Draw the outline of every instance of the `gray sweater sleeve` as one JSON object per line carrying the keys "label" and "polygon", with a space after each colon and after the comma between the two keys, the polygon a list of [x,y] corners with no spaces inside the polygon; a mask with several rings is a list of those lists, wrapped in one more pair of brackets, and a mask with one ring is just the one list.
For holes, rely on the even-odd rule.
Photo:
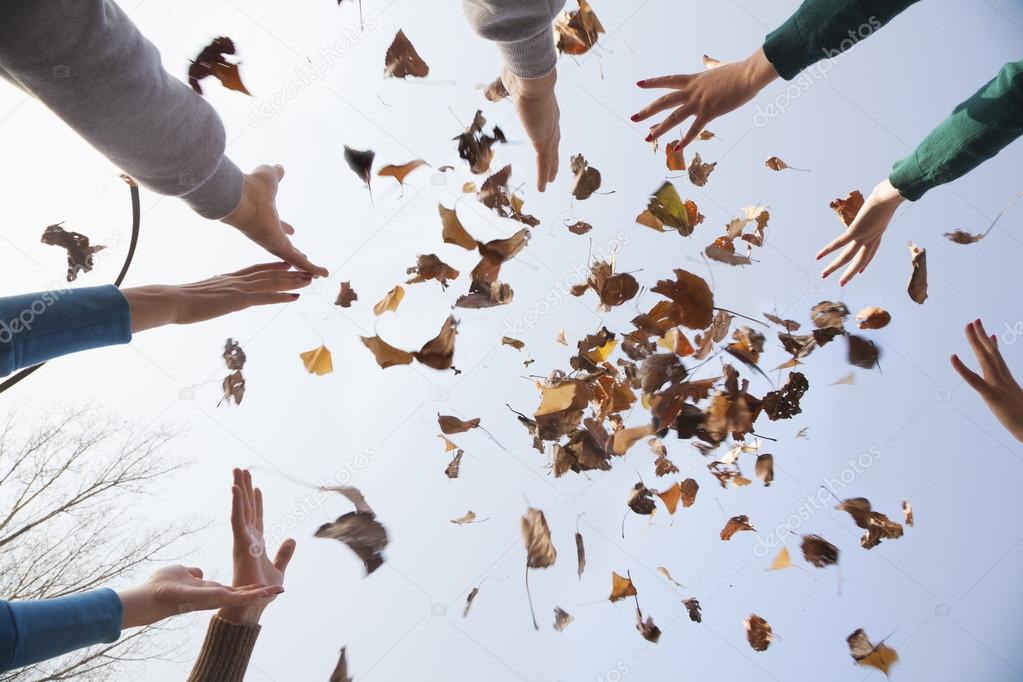
{"label": "gray sweater sleeve", "polygon": [[515,75],[525,78],[536,78],[544,76],[553,71],[557,58],[552,23],[565,4],[565,0],[463,0],[465,12],[475,31],[485,38],[497,43],[506,65]]}
{"label": "gray sweater sleeve", "polygon": [[53,110],[60,118],[121,169],[155,192],[180,197],[204,218],[219,219],[231,212],[241,200],[243,177],[237,166],[224,155],[226,134],[222,122],[210,105],[182,82],[171,77],[162,67],[159,51],[140,32],[127,15],[112,0],[8,0],[0,3],[0,68],[9,79]]}

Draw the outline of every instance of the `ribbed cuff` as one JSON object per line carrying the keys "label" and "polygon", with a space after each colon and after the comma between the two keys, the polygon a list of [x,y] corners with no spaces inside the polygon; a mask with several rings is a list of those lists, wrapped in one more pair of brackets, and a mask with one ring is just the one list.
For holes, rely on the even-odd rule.
{"label": "ribbed cuff", "polygon": [[261,628],[259,624],[249,625],[236,624],[215,614],[210,622],[201,651],[188,678],[188,682],[242,682],[253,650]]}
{"label": "ribbed cuff", "polygon": [[555,67],[557,59],[553,29],[549,27],[535,36],[521,41],[497,43],[505,64],[510,71],[518,77],[527,79],[538,78],[548,75]]}
{"label": "ribbed cuff", "polygon": [[797,24],[795,14],[766,36],[763,46],[764,54],[784,80],[791,80],[810,63],[805,55],[804,41]]}
{"label": "ribbed cuff", "polygon": [[915,151],[908,156],[894,164],[889,179],[890,183],[895,187],[904,198],[911,201],[917,201],[930,189],[936,185],[930,178],[917,159]]}
{"label": "ribbed cuff", "polygon": [[218,220],[226,216],[234,210],[241,201],[243,185],[243,172],[226,156],[222,156],[217,168],[211,176],[197,188],[188,192],[181,197],[187,204],[201,216],[213,220]]}

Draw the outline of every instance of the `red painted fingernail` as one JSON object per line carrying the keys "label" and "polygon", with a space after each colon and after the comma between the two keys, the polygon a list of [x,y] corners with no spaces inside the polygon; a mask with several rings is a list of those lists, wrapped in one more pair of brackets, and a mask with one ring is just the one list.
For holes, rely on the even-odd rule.
{"label": "red painted fingernail", "polygon": [[650,142],[653,140],[653,137],[651,133],[650,135],[646,136],[645,141]]}
{"label": "red painted fingernail", "polygon": [[637,81],[637,86],[642,86],[647,82],[644,80],[641,80]]}
{"label": "red painted fingernail", "polygon": [[300,294],[296,293],[290,293],[289,296],[294,300],[296,300],[300,298]]}
{"label": "red painted fingernail", "polygon": [[633,115],[630,118],[630,120],[634,121],[634,122],[639,120],[639,115],[638,113]]}

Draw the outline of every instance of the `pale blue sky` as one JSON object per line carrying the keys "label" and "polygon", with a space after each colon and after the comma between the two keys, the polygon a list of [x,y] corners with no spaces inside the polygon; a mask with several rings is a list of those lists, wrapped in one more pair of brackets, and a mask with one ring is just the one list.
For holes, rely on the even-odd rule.
{"label": "pale blue sky", "polygon": [[[957,104],[1021,54],[1023,7],[1012,1],[925,0],[843,58],[765,127],[753,127],[754,104],[710,126],[719,138],[692,148],[719,165],[704,189],[676,181],[708,218],[691,239],[655,233],[632,222],[664,175],[662,153],[652,154],[628,116],[652,97],[632,85],[639,78],[701,69],[700,56],[741,59],[796,7],[796,2],[593,2],[608,32],[592,55],[559,61],[563,159],[580,152],[601,171],[609,194],[571,205],[567,169],[543,197],[533,192],[533,162],[510,103],[488,104],[474,86],[491,81],[500,67],[494,48],[469,33],[457,1],[365,0],[368,31],[357,35],[354,3],[183,2],[124,2],[176,75],[212,36],[233,37],[253,100],[211,84],[207,94],[227,125],[231,155],[242,167],[280,161],[288,170],[280,195],[280,212],[298,229],[297,244],[333,273],[287,309],[255,310],[200,326],[146,333],[131,345],[60,359],[0,400],[40,407],[90,400],[130,417],[180,422],[190,429],[178,450],[195,463],[143,510],[155,520],[187,512],[214,520],[190,561],[228,578],[229,468],[253,463],[312,480],[347,468],[392,534],[387,564],[367,580],[355,555],[331,542],[311,538],[316,526],[349,509],[341,499],[311,497],[291,483],[257,472],[267,497],[267,526],[292,525],[299,544],[283,597],[268,610],[248,678],[256,680],[326,679],[345,643],[355,680],[720,680],[881,679],[853,665],[844,638],[859,626],[899,649],[895,680],[1019,679],[1023,666],[1014,626],[1020,597],[1023,452],[947,365],[950,352],[968,353],[961,326],[978,315],[999,334],[1022,318],[1016,294],[1023,212],[1010,213],[988,239],[970,247],[951,244],[940,233],[957,228],[979,232],[1018,191],[1023,144],[900,211],[872,268],[843,291],[819,280],[813,254],[841,228],[827,202],[857,187],[866,192]],[[617,263],[648,286],[678,266],[707,274],[698,253],[742,206],[769,204],[772,216],[760,262],[744,269],[713,266],[718,304],[751,315],[773,310],[804,322],[810,306],[825,298],[888,308],[894,323],[869,336],[884,347],[880,372],[856,371],[856,386],[829,386],[848,371],[840,343],[817,351],[804,367],[811,386],[796,420],[761,424],[778,467],[775,485],[722,491],[687,442],[667,441],[672,460],[701,483],[700,497],[674,521],[630,518],[623,541],[619,524],[637,470],[652,481],[652,458],[641,445],[606,474],[553,479],[504,402],[530,413],[539,401],[515,350],[497,345],[501,335],[522,322],[538,375],[568,364],[569,350],[553,342],[562,327],[573,340],[600,327],[627,330],[632,305],[601,315],[591,294],[578,301],[556,294],[602,247],[627,237]],[[495,166],[512,162],[529,210],[543,220],[525,252],[502,272],[516,293],[509,307],[460,313],[456,377],[417,366],[380,371],[357,337],[375,329],[396,346],[415,347],[434,334],[466,280],[444,293],[433,283],[410,286],[399,313],[375,320],[370,308],[422,253],[435,252],[467,274],[474,256],[441,242],[436,202],[452,205],[468,175],[450,140],[479,107],[513,142],[498,148]],[[59,219],[101,241],[128,228],[127,198],[113,168],[40,107],[9,87],[0,90],[0,182],[8,191],[0,283],[5,292],[36,290],[62,272],[61,253],[37,243],[40,228]],[[902,498],[912,500],[919,525],[868,553],[846,513],[815,511],[797,532],[822,534],[841,548],[841,594],[835,569],[768,573],[752,533],[718,540],[725,517],[745,512],[765,537],[854,459],[872,450],[880,455],[839,495],[865,496],[896,519]],[[143,191],[143,235],[128,284],[189,281],[260,261],[265,256],[230,230],[195,217],[181,203]],[[517,527],[525,497],[546,512],[560,556],[555,567],[530,576],[541,632],[532,630],[521,580],[525,558]],[[421,158],[459,168],[442,186],[427,169],[412,174],[402,196],[389,178],[374,181],[375,204],[341,160],[341,145],[375,148],[379,164]],[[455,439],[467,452],[459,480],[448,481],[435,420],[437,411],[480,418],[506,450],[476,432]],[[221,345],[228,335],[240,339],[249,356],[244,406],[218,408]],[[433,70],[424,82],[384,80],[383,51],[401,27]],[[631,603],[608,604],[611,570],[633,573],[642,605],[664,631],[659,645],[648,645],[635,630]],[[908,239],[928,248],[931,298],[921,307],[907,298]],[[468,197],[457,208],[471,233],[491,239],[514,231]],[[741,621],[754,612],[768,619],[780,638],[763,654],[747,646]],[[152,663],[148,680],[181,680],[206,618],[196,617],[181,663]],[[304,374],[297,355],[322,343],[334,352],[335,374],[318,378]],[[292,97],[287,85],[329,48],[343,53]],[[576,578],[572,533],[581,512],[589,562],[581,582]],[[351,280],[361,300],[345,313],[331,306],[340,280]],[[115,253],[81,283],[110,282],[122,259]],[[689,623],[679,599],[693,594],[703,603],[704,623]],[[762,163],[773,154],[812,173],[771,173]],[[550,629],[554,605],[576,617],[562,635]],[[593,222],[592,241],[566,232],[568,218]],[[447,522],[469,509],[490,521],[464,528]],[[469,618],[460,617],[466,592],[485,577]],[[1023,369],[1020,346],[1002,343],[1009,366]],[[250,105],[273,101],[281,106],[270,118],[254,115]],[[686,588],[674,588],[654,571],[665,565]],[[766,105],[787,87],[776,82],[756,102]],[[785,359],[772,340],[767,368]],[[763,378],[750,377],[755,394],[769,390]]]}

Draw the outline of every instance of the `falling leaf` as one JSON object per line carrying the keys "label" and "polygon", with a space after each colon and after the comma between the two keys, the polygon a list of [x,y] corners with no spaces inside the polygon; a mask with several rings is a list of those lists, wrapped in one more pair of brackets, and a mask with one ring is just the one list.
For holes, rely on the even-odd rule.
{"label": "falling leaf", "polygon": [[[714,310],[713,294],[705,280],[685,270],[675,269],[675,280],[659,280],[651,290],[668,298],[674,307],[665,311],[676,324],[671,326],[681,325],[691,329],[703,329],[709,326],[713,320]],[[633,319],[633,324],[639,324]]]}
{"label": "falling leaf", "polygon": [[766,651],[772,641],[773,635],[771,627],[767,621],[761,617],[755,614],[751,614],[744,622],[747,634],[747,639],[750,645],[755,651],[760,652]]}
{"label": "falling leaf", "polygon": [[445,243],[454,244],[471,251],[477,249],[477,242],[468,232],[461,223],[454,209],[449,209],[438,203],[438,208],[442,223],[442,238]]}
{"label": "falling leaf", "polygon": [[570,614],[559,607],[555,607],[554,612],[555,620],[553,626],[556,631],[561,632],[575,620]]}
{"label": "falling leaf", "polygon": [[356,150],[346,145],[344,147],[344,159],[349,167],[365,184],[367,188],[371,191],[372,165],[375,158],[375,152],[371,150]]}
{"label": "falling leaf", "polygon": [[720,533],[721,540],[726,541],[730,540],[735,533],[742,531],[756,531],[749,523],[748,515],[739,515],[730,518],[726,523]]}
{"label": "falling leaf", "polygon": [[586,222],[580,220],[568,226],[568,230],[574,234],[578,235],[582,235],[587,233],[592,230],[592,225]]}
{"label": "falling leaf", "polygon": [[477,110],[472,122],[468,128],[454,138],[458,143],[458,151],[461,158],[469,163],[471,172],[475,174],[481,174],[489,170],[493,155],[492,147],[495,142],[505,143],[506,139],[500,128],[494,126],[492,135],[486,135],[483,131],[483,126],[487,123],[481,111]]}
{"label": "falling leaf", "polygon": [[691,235],[695,227],[704,221],[704,216],[700,214],[695,203],[689,199],[683,202],[677,190],[672,183],[665,181],[651,197],[648,203],[647,209],[636,218],[636,222],[661,232],[669,231],[667,228],[676,229],[682,237]]}
{"label": "falling leaf", "polygon": [[464,452],[463,450],[459,449],[445,469],[445,475],[450,479],[454,479],[458,478],[460,471],[460,466]]}
{"label": "falling leaf", "polygon": [[585,569],[586,561],[584,543],[583,537],[581,533],[577,531],[575,534],[575,540],[577,552],[577,572],[580,579]]}
{"label": "falling leaf", "polygon": [[463,618],[467,617],[472,604],[479,591],[479,587],[477,586],[471,589],[467,596],[466,602],[463,611]]}
{"label": "falling leaf", "polygon": [[243,399],[245,391],[245,380],[241,371],[245,365],[247,358],[239,343],[232,338],[228,338],[225,343],[225,347],[222,354],[226,367],[233,372],[222,380],[223,400],[227,400],[229,404],[233,401],[235,405],[240,405]]}
{"label": "falling leaf", "polygon": [[507,345],[512,347],[518,350],[522,350],[525,346],[524,342],[520,340],[511,337],[503,336],[501,340],[502,345]]}
{"label": "falling leaf", "polygon": [[457,323],[453,317],[449,316],[443,324],[441,330],[435,338],[429,341],[417,352],[413,354],[416,360],[434,369],[443,370],[451,367],[454,349],[454,340],[457,333]]}
{"label": "falling leaf", "polygon": [[604,32],[604,28],[586,0],[578,0],[579,9],[570,11],[565,10],[555,19],[554,28],[557,41],[557,48],[561,53],[579,56],[586,53],[596,44],[600,34]]}
{"label": "falling leaf", "polygon": [[832,383],[831,385],[851,385],[855,384],[855,373],[850,372]]}
{"label": "falling leaf", "polygon": [[561,329],[556,338],[556,342],[567,347],[567,343],[565,330]]}
{"label": "falling leaf", "polygon": [[601,174],[597,169],[589,165],[585,158],[580,154],[571,157],[570,165],[570,169],[574,177],[572,189],[572,195],[578,200],[584,200],[590,197],[601,186]]}
{"label": "falling leaf", "polygon": [[874,330],[882,328],[888,325],[891,320],[891,315],[884,309],[874,306],[870,306],[861,310],[856,316],[859,329],[869,329]]}
{"label": "falling leaf", "polygon": [[681,483],[677,482],[673,485],[664,491],[657,492],[657,494],[664,504],[670,515],[674,515],[676,511],[679,502],[682,496]]}
{"label": "falling leaf", "polygon": [[387,532],[383,525],[376,520],[376,516],[359,490],[349,486],[323,488],[323,490],[342,494],[352,502],[356,509],[341,516],[331,523],[324,524],[315,532],[315,537],[337,539],[344,543],[357,554],[364,563],[367,575],[373,572],[382,565],[384,560],[381,554],[388,544]]}
{"label": "falling leaf", "polygon": [[475,182],[470,181],[463,183],[462,192],[466,194],[473,194],[477,192],[478,188]]}
{"label": "falling leaf", "polygon": [[442,289],[446,289],[450,280],[459,278],[460,272],[445,263],[436,254],[427,254],[418,256],[416,265],[407,269],[406,274],[414,275],[405,284],[411,284],[422,283],[433,279],[442,285]]}
{"label": "falling leaf", "polygon": [[836,213],[842,221],[844,225],[849,226],[855,218],[864,203],[864,198],[862,194],[859,190],[853,190],[843,199],[836,199],[831,202],[830,206]]}
{"label": "falling leaf", "polygon": [[636,611],[637,619],[636,628],[646,640],[652,643],[657,643],[661,635],[661,631],[655,624],[652,617],[648,616],[644,619],[642,613],[637,605]]}
{"label": "falling leaf", "polygon": [[686,170],[686,164],[684,156],[684,149],[678,148],[679,140],[673,140],[665,146],[666,158],[666,165],[669,171],[682,171]]}
{"label": "falling leaf", "polygon": [[775,171],[780,171],[789,168],[787,164],[777,156],[772,156],[764,163],[768,168]]}
{"label": "falling leaf", "polygon": [[903,536],[903,529],[901,525],[890,520],[886,515],[872,510],[870,501],[865,498],[850,498],[841,502],[836,508],[849,513],[858,527],[866,531],[861,538],[861,545],[866,549],[870,549],[876,546],[884,539],[897,539]]}
{"label": "falling leaf", "polygon": [[914,515],[913,511],[912,506],[908,500],[903,500],[902,505],[904,516],[904,520],[906,525],[910,527],[914,527]]}
{"label": "falling leaf", "polygon": [[63,247],[67,252],[67,262],[68,266],[66,278],[69,283],[76,280],[79,273],[92,271],[94,264],[93,255],[106,247],[102,245],[92,246],[88,237],[77,232],[67,232],[61,226],[63,222],[46,226],[41,238],[43,244]]}
{"label": "falling leaf", "polygon": [[381,168],[376,174],[381,177],[393,177],[398,181],[399,185],[403,185],[406,177],[413,171],[427,164],[423,159],[417,159],[402,165],[387,165]]}
{"label": "falling leaf", "polygon": [[682,501],[683,507],[687,508],[693,505],[699,489],[699,484],[695,479],[687,478],[681,484]]}
{"label": "falling leaf", "polygon": [[483,182],[477,195],[478,200],[501,217],[513,219],[530,227],[534,227],[540,223],[534,216],[522,213],[524,201],[509,190],[508,184],[513,169],[509,164],[493,173]]}
{"label": "falling leaf", "polygon": [[550,530],[542,511],[531,507],[521,519],[521,530],[523,541],[527,551],[526,574],[526,588],[535,630],[539,630],[529,593],[528,578],[530,568],[547,568],[555,564],[557,552],[552,542]]}
{"label": "falling leaf", "polygon": [[338,661],[334,670],[329,678],[329,682],[352,682],[352,678],[348,675],[348,667],[346,653],[346,647],[342,647],[340,653]]}
{"label": "falling leaf", "polygon": [[765,487],[769,487],[773,481],[774,477],[774,459],[772,454],[764,454],[758,455],[755,466],[755,473],[757,478],[763,483]]}
{"label": "falling leaf", "polygon": [[650,515],[654,514],[656,510],[656,506],[652,496],[652,491],[645,486],[642,482],[638,482],[631,490],[627,504],[630,509],[637,514],[644,515]]}
{"label": "falling leaf", "polygon": [[474,511],[468,511],[462,516],[455,519],[451,519],[451,523],[458,525],[462,525],[472,523],[477,517]]}
{"label": "falling leaf", "polygon": [[703,163],[699,153],[695,153],[688,171],[690,181],[697,187],[702,187],[706,185],[710,175],[716,167],[717,163]]}
{"label": "falling leaf", "polygon": [[385,72],[389,77],[404,78],[408,76],[421,77],[426,77],[430,69],[417,52],[402,30],[399,30],[387,51],[385,57]]}
{"label": "falling leaf", "polygon": [[405,294],[403,287],[399,286],[394,286],[373,308],[374,313],[377,317],[388,311],[396,312]]}
{"label": "falling leaf", "polygon": [[609,599],[612,603],[637,594],[636,590],[630,578],[622,576],[613,571],[612,574],[612,590]]}
{"label": "falling leaf", "polygon": [[911,257],[912,272],[908,287],[908,292],[911,299],[918,304],[923,304],[928,295],[927,290],[928,286],[927,281],[926,250],[911,242],[910,241],[909,246]]}
{"label": "falling leaf", "polygon": [[313,350],[301,353],[301,357],[304,367],[310,374],[314,374],[320,376],[333,372],[332,357],[330,351],[323,344],[321,346]]}
{"label": "falling leaf", "polygon": [[786,384],[780,390],[767,392],[762,401],[762,408],[765,414],[773,421],[781,419],[788,419],[802,412],[800,402],[810,385],[802,373],[793,371],[789,374]]}
{"label": "falling leaf", "polygon": [[880,355],[880,348],[872,341],[863,337],[852,334],[847,335],[848,347],[848,360],[850,364],[866,369],[870,369],[876,366]]}
{"label": "falling leaf", "polygon": [[839,553],[839,549],[835,546],[820,536],[811,534],[803,537],[801,547],[805,560],[818,568],[823,568],[830,565],[834,565],[838,563]]}
{"label": "falling leaf", "polygon": [[458,445],[446,437],[442,433],[437,436],[442,439],[444,443],[445,447],[445,453],[458,449]]}
{"label": "falling leaf", "polygon": [[337,297],[335,301],[335,305],[345,308],[351,307],[352,303],[358,299],[358,295],[352,287],[350,281],[342,281],[340,284],[340,289]]}
{"label": "falling leaf", "polygon": [[413,354],[396,348],[385,342],[377,336],[371,337],[360,337],[365,346],[372,352],[379,366],[384,369],[397,365],[404,365],[411,364],[414,358]]}
{"label": "falling leaf", "polygon": [[985,234],[981,233],[977,234],[973,234],[960,229],[958,229],[951,232],[947,232],[943,235],[951,241],[958,244],[965,245],[975,243],[984,238]]}
{"label": "falling leaf", "polygon": [[680,588],[685,586],[674,579],[667,568],[662,566],[659,566],[655,569],[664,576],[668,580]]}
{"label": "falling leaf", "polygon": [[241,81],[238,64],[226,61],[225,55],[234,55],[236,51],[233,41],[226,37],[219,37],[214,40],[201,51],[195,60],[191,62],[188,71],[188,83],[197,94],[203,94],[199,81],[209,76],[213,76],[219,80],[225,88],[243,93],[252,96]]}
{"label": "falling leaf", "polygon": [[783,546],[770,565],[768,570],[779,570],[791,567],[794,565],[791,560],[790,554],[787,548]]}
{"label": "falling leaf", "polygon": [[882,641],[876,645],[872,644],[865,632],[862,628],[855,631],[846,638],[849,646],[851,655],[859,665],[872,667],[889,676],[890,669],[899,659],[896,651],[888,646]]}
{"label": "falling leaf", "polygon": [[691,621],[698,623],[702,622],[702,609],[699,601],[695,598],[687,598],[682,602],[686,608]]}
{"label": "falling leaf", "polygon": [[480,418],[474,418],[467,421],[463,421],[453,416],[443,415],[438,415],[438,422],[442,433],[449,435],[453,434],[462,433],[480,426]]}

